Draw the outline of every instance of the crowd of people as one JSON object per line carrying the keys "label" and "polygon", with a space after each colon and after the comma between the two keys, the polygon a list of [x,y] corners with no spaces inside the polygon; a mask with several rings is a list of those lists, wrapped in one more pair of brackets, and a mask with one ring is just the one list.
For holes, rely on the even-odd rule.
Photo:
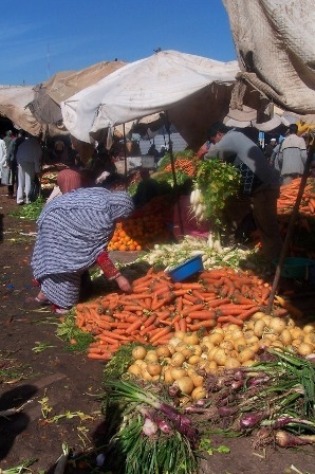
{"label": "crowd of people", "polygon": [[[37,236],[32,259],[32,267],[36,284],[40,287],[36,300],[39,305],[52,304],[57,313],[68,311],[78,301],[89,278],[88,269],[98,263],[107,279],[115,279],[119,288],[127,292],[131,290],[130,282],[116,269],[107,252],[107,247],[115,228],[116,221],[131,215],[137,209],[161,193],[160,187],[146,168],[140,171],[141,181],[133,198],[125,191],[111,189],[117,177],[115,164],[110,154],[103,145],[98,145],[88,165],[82,166],[74,148],[62,140],[56,140],[50,150],[41,143],[39,139],[23,131],[15,133],[9,130],[0,141],[0,161],[1,183],[7,186],[9,198],[15,198],[18,205],[28,204],[33,200],[32,191],[34,180],[39,174],[43,160],[49,163],[64,163],[64,169],[59,171],[55,188],[47,200],[37,224]],[[225,218],[230,234],[235,236],[239,235],[240,229],[250,216],[260,235],[263,253],[270,262],[279,257],[282,246],[277,217],[277,200],[281,186],[303,175],[307,158],[307,149],[305,140],[297,135],[297,125],[291,125],[285,138],[279,144],[274,137],[263,149],[239,129],[227,127],[219,121],[209,128],[207,143],[202,146],[196,155],[202,160],[218,158],[237,167],[241,177],[241,187],[238,197],[225,204]],[[174,238],[183,238],[182,232],[176,232],[176,227],[192,232],[196,230],[206,235],[210,227],[205,223],[200,230],[197,225],[183,226],[186,221],[185,213],[189,206],[190,181],[177,198],[181,205],[175,206],[174,219]]]}

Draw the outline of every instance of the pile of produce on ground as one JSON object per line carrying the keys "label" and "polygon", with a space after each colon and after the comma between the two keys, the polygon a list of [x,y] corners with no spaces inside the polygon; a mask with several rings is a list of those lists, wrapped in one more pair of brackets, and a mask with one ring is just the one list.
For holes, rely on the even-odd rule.
{"label": "pile of produce on ground", "polygon": [[169,240],[171,236],[169,229],[169,222],[171,222],[172,210],[172,205],[170,205],[170,198],[167,194],[153,198],[150,202],[143,206],[131,217],[117,224],[115,231],[108,247],[108,250],[129,251],[140,250],[151,247],[157,242],[164,242]]}
{"label": "pile of produce on ground", "polygon": [[[301,181],[301,178],[296,178],[291,183],[281,186],[280,191],[280,196],[277,202],[277,211],[279,215],[287,214],[291,213],[296,200],[300,185]],[[306,185],[304,189],[300,207],[299,208],[300,214],[313,217],[315,216],[315,178],[308,178]]]}
{"label": "pile of produce on ground", "polygon": [[[229,323],[242,327],[244,322],[266,305],[271,291],[270,285],[250,272],[239,272],[226,268],[201,272],[195,281],[174,283],[166,272],[150,269],[146,275],[137,279],[133,282],[131,294],[110,293],[94,300],[76,305],[76,323],[79,328],[94,335],[96,340],[89,346],[88,357],[107,361],[121,345],[131,342],[137,342],[154,345],[165,343],[172,337],[174,331],[189,331],[208,330],[218,325],[223,325]],[[285,301],[279,297],[273,310],[274,315],[283,315],[296,310]]]}
{"label": "pile of produce on ground", "polygon": [[139,257],[138,261],[144,261],[151,265],[159,265],[167,269],[180,264],[186,260],[196,255],[202,255],[204,269],[209,270],[215,268],[220,268],[224,266],[237,269],[241,266],[248,268],[262,267],[262,264],[255,248],[251,249],[239,245],[223,247],[219,241],[210,233],[208,238],[195,237],[191,236],[186,236],[179,243],[165,244],[157,244],[147,253]]}
{"label": "pile of produce on ground", "polygon": [[57,184],[57,180],[58,172],[62,169],[66,168],[66,166],[64,165],[44,165],[41,170],[40,179],[41,189],[46,190],[52,190]]}
{"label": "pile of produce on ground", "polygon": [[291,317],[278,317],[256,312],[242,327],[237,324],[224,324],[222,328],[217,327],[206,333],[176,331],[167,344],[160,345],[155,348],[140,345],[133,348],[131,362],[128,368],[128,373],[140,380],[151,381],[160,381],[171,386],[173,390],[179,389],[184,395],[196,400],[205,396],[204,374],[218,374],[224,369],[232,369],[247,366],[252,366],[259,358],[261,353],[268,348],[287,350],[294,354],[306,357],[315,356],[315,326],[309,323],[303,327],[297,326]]}
{"label": "pile of produce on ground", "polygon": [[[260,448],[269,444],[287,448],[315,443],[315,425],[314,421],[315,401],[314,387],[315,383],[315,366],[312,361],[279,349],[269,349],[262,352],[258,361],[250,367],[231,368],[216,375],[204,372],[201,376],[204,387],[202,396],[194,400],[184,395],[187,384],[180,386],[171,385],[167,390],[162,382],[155,383],[135,380],[131,374],[114,379],[109,376],[110,372],[105,367],[104,376],[105,383],[104,408],[108,437],[107,450],[108,468],[115,468],[115,472],[127,474],[165,472],[176,472],[180,474],[194,474],[198,472],[198,461],[208,450],[213,455],[211,437],[215,432],[228,436],[254,436],[254,448]],[[229,452],[229,448],[221,445],[216,452]]]}
{"label": "pile of produce on ground", "polygon": [[[179,185],[183,184],[187,179],[191,179],[195,177],[197,171],[197,167],[200,162],[199,158],[195,154],[192,150],[186,150],[174,153],[173,160],[176,178],[176,183]],[[168,152],[161,160],[158,167],[157,172],[152,176],[157,180],[166,182],[173,187],[174,183],[172,170],[171,157]]]}

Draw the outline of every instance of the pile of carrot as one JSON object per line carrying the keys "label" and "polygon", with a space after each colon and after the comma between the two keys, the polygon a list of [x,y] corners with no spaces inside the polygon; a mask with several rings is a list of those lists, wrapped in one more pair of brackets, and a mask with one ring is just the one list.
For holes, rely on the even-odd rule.
{"label": "pile of carrot", "polygon": [[[201,272],[196,282],[178,282],[174,283],[164,271],[154,272],[151,268],[146,275],[137,279],[133,282],[131,294],[110,293],[95,300],[76,305],[76,324],[81,330],[89,332],[95,336],[95,340],[88,349],[88,357],[92,359],[109,360],[117,349],[123,344],[134,342],[151,345],[161,345],[167,343],[175,331],[188,331],[209,330],[215,326],[233,323],[242,326],[244,322],[267,303],[270,292],[270,285],[254,275],[243,272],[237,272],[231,269],[224,268]],[[285,309],[278,308],[275,314],[288,313]]]}
{"label": "pile of carrot", "polygon": [[[277,211],[279,215],[291,213],[296,200],[301,180],[300,178],[296,178],[291,183],[281,186],[280,191],[280,195],[278,199],[277,206]],[[314,217],[315,211],[315,182],[314,178],[308,178],[303,194],[299,210],[301,214],[308,216]]]}
{"label": "pile of carrot", "polygon": [[[175,169],[184,172],[187,176],[192,177],[194,177],[196,173],[196,167],[195,163],[191,160],[184,158],[178,158],[174,161],[174,165]],[[172,172],[172,168],[171,164],[168,164],[164,169],[164,171],[168,172]]]}

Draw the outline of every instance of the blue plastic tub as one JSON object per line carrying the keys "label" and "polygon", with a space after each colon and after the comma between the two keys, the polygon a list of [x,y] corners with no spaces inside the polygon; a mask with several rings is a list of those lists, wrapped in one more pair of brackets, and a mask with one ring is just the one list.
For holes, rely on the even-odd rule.
{"label": "blue plastic tub", "polygon": [[202,256],[198,255],[190,259],[177,266],[172,268],[168,272],[173,281],[177,282],[182,281],[196,274],[204,269],[203,265]]}

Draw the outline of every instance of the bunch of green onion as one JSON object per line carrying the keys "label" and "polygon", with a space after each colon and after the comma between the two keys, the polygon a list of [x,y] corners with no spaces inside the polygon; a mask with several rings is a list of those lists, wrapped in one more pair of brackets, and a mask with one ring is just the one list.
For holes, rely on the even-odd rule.
{"label": "bunch of green onion", "polygon": [[120,407],[122,421],[109,443],[109,450],[111,457],[122,458],[124,465],[124,474],[154,474],[161,472],[168,474],[192,474],[197,472],[197,462],[194,452],[194,447],[198,439],[198,432],[187,415],[183,414],[174,406],[161,400],[158,396],[134,383],[118,380],[105,382],[105,387],[109,401],[115,404],[116,409]]}

